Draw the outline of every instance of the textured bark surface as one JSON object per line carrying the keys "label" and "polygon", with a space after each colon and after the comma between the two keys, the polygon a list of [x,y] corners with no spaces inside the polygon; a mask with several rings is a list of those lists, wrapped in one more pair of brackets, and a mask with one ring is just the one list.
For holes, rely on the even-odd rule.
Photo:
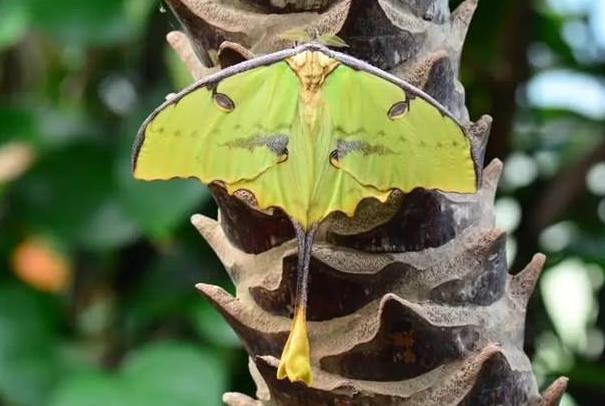
{"label": "textured bark surface", "polygon": [[[333,214],[321,227],[313,250],[308,311],[314,380],[312,388],[275,379],[277,363],[290,328],[295,286],[296,247],[292,226],[283,211],[262,212],[255,209],[253,199],[244,194],[230,196],[218,186],[210,187],[221,211],[218,222],[196,214],[191,221],[217,253],[236,286],[235,298],[218,287],[199,284],[200,293],[213,303],[238,334],[250,356],[249,369],[257,385],[257,400],[238,393],[226,393],[223,400],[229,405],[557,405],[566,387],[566,378],[559,378],[540,396],[528,359],[522,350],[526,306],[545,260],[540,253],[515,277],[507,273],[504,232],[494,228],[493,201],[502,163],[496,160],[482,170],[480,191],[472,197],[419,190],[407,194],[395,193],[384,205],[372,200],[362,202],[353,218]],[[451,13],[445,0],[165,0],[182,24],[183,32],[170,32],[168,40],[196,79],[246,58],[292,46],[292,41],[284,39],[287,32],[305,32],[310,38],[336,33],[351,46],[345,51],[392,73],[425,90],[444,105],[467,127],[473,146],[477,167],[481,169],[492,118],[485,116],[471,123],[464,102],[464,89],[457,79],[464,38],[477,1],[467,0]]]}

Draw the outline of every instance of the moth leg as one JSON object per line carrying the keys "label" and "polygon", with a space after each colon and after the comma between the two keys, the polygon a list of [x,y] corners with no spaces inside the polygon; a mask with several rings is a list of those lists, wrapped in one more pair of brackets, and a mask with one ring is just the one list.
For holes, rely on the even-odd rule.
{"label": "moth leg", "polygon": [[280,379],[288,378],[291,382],[300,381],[304,383],[308,386],[312,384],[312,377],[310,361],[310,347],[307,330],[306,313],[308,294],[309,267],[311,255],[311,250],[316,227],[314,224],[308,231],[303,230],[299,225],[295,223],[296,234],[298,247],[297,279],[295,305],[292,325],[289,336],[283,350],[277,372],[277,378]]}

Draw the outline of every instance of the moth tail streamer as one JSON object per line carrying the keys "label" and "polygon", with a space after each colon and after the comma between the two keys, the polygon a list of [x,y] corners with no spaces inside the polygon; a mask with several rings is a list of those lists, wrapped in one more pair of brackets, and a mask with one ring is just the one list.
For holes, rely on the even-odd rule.
{"label": "moth tail streamer", "polygon": [[309,270],[312,244],[316,227],[313,225],[309,231],[305,231],[299,226],[295,224],[298,246],[297,280],[295,306],[291,330],[288,338],[283,350],[278,367],[277,374],[277,379],[283,379],[287,378],[292,382],[300,381],[309,387],[313,381],[310,359],[310,346],[307,327],[306,314],[308,292]]}

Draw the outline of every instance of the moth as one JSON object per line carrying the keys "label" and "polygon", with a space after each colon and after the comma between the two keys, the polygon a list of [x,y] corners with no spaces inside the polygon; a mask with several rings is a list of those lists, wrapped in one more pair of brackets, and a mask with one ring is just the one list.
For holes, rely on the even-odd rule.
{"label": "moth", "polygon": [[352,217],[359,202],[367,197],[385,201],[393,190],[408,192],[416,188],[458,193],[475,193],[478,181],[470,141],[463,128],[447,110],[428,95],[404,81],[357,59],[314,43],[308,43],[294,48],[259,57],[228,68],[188,87],[154,111],[140,129],[133,148],[132,167],[134,177],[143,180],[167,180],[173,178],[196,178],[206,184],[218,182],[231,194],[239,190],[246,190],[254,195],[260,209],[280,207],[293,221],[298,243],[297,288],[292,326],[279,363],[277,376],[311,385],[310,345],[307,335],[306,311],[309,265],[314,233],[318,225],[331,213],[339,211]]}

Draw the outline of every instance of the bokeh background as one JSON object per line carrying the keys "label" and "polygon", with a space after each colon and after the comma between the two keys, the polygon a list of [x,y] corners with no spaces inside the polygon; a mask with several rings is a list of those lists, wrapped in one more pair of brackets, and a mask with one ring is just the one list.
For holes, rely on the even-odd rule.
{"label": "bokeh background", "polygon": [[[233,290],[218,261],[187,220],[195,212],[216,216],[216,208],[205,187],[192,181],[145,184],[130,179],[129,150],[140,122],[167,94],[188,84],[191,79],[164,42],[164,34],[179,27],[157,0],[0,0],[0,405],[21,406],[157,406],[220,405],[220,395],[227,390],[255,393],[247,371],[247,359],[232,332],[208,303],[196,295],[193,284],[202,280]],[[488,151],[489,158],[498,157],[506,163],[496,205],[498,225],[509,232],[509,264],[513,273],[519,271],[537,250],[548,254],[548,264],[529,308],[526,343],[541,388],[561,374],[571,378],[564,406],[605,404],[604,306],[605,246],[605,0],[481,0],[466,45],[461,73],[472,118],[488,112],[495,120]]]}

